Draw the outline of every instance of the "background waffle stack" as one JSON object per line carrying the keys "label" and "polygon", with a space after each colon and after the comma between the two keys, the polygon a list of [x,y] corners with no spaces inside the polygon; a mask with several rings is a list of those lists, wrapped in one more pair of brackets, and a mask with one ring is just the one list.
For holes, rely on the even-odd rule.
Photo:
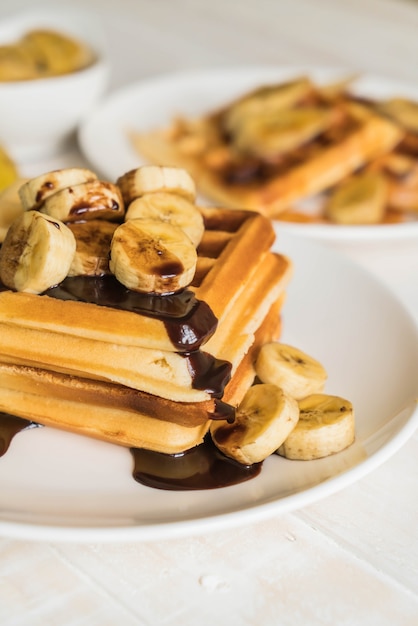
{"label": "background waffle stack", "polygon": [[[197,269],[191,289],[199,301],[207,303],[218,320],[217,329],[205,344],[190,352],[180,353],[169,339],[164,323],[159,318],[79,300],[61,300],[54,297],[4,290],[0,294],[0,410],[43,424],[65,429],[131,447],[141,447],[167,453],[177,453],[199,444],[208,430],[212,418],[227,416],[225,403],[236,406],[254,380],[254,359],[261,344],[278,337],[280,330],[280,311],[286,286],[292,272],[289,259],[271,252],[274,234],[270,221],[257,213],[213,208],[201,208],[206,229],[198,249]],[[205,376],[223,378],[217,389],[195,384],[195,364],[208,355],[215,357],[207,362]],[[221,402],[223,382],[227,385]]]}

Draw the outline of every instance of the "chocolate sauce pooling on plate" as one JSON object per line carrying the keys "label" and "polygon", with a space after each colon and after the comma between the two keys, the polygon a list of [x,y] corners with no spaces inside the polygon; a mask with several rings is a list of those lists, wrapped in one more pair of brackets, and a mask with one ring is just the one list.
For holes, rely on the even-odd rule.
{"label": "chocolate sauce pooling on plate", "polygon": [[238,484],[248,480],[258,475],[261,469],[261,463],[250,465],[243,465],[223,455],[212,442],[209,435],[202,444],[181,454],[169,455],[142,449],[130,449],[134,459],[133,477],[136,481],[147,486],[159,489],[178,491],[212,489]]}
{"label": "chocolate sauce pooling on plate", "polygon": [[9,413],[0,412],[0,457],[4,455],[7,451],[14,436],[23,430],[40,426],[37,423],[8,414]]}
{"label": "chocolate sauce pooling on plate", "polygon": [[139,293],[128,289],[123,285],[112,275],[94,277],[82,276],[68,277],[57,286],[46,291],[45,295],[59,299],[81,301],[124,310],[160,319],[164,323],[171,341],[176,350],[182,352],[196,350],[213,334],[217,326],[217,319],[208,305],[203,301],[197,299],[192,291],[187,289],[177,293],[164,295]]}

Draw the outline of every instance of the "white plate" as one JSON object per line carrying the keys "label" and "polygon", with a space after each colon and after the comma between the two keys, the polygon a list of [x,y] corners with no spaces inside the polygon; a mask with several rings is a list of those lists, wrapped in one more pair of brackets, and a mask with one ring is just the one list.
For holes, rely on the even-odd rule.
{"label": "white plate", "polygon": [[[315,69],[303,67],[282,68],[266,67],[239,67],[237,68],[191,73],[172,74],[154,78],[135,84],[109,96],[88,118],[79,129],[79,143],[84,154],[97,171],[110,180],[114,180],[123,173],[145,163],[132,147],[128,138],[128,130],[146,131],[168,126],[175,115],[195,116],[212,110],[255,86],[305,74],[310,75],[315,82],[326,83],[349,75],[353,72],[333,69]],[[324,224],[299,224],[280,222],[280,231],[293,232],[300,235],[327,241],[363,242],[395,240],[418,236],[418,221],[406,223],[371,226],[343,226]],[[353,84],[352,91],[360,95],[379,98],[401,95],[418,100],[418,87],[370,75],[364,75]]]}
{"label": "white plate", "polygon": [[284,309],[284,340],[299,346],[322,361],[330,374],[326,390],[346,397],[353,401],[357,418],[357,439],[355,444],[344,452],[329,458],[307,462],[288,461],[275,455],[267,460],[259,476],[241,485],[215,490],[191,492],[170,492],[151,489],[136,483],[131,476],[132,460],[128,450],[79,436],[46,428],[29,430],[18,434],[5,455],[0,458],[0,534],[37,540],[114,541],[153,539],[196,533],[247,523],[302,507],[329,495],[361,478],[391,456],[411,435],[418,424],[416,401],[418,393],[418,336],[414,322],[387,289],[357,266],[337,253],[300,238],[287,235],[280,239],[279,248],[294,260],[295,273]]}

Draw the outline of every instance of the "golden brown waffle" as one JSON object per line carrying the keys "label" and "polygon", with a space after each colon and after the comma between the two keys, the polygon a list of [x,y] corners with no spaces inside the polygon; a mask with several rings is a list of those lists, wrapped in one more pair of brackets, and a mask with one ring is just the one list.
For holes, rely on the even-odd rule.
{"label": "golden brown waffle", "polygon": [[[208,430],[211,419],[217,411],[217,403],[213,400],[196,403],[180,403],[167,400],[112,383],[93,380],[22,365],[0,363],[0,410],[43,424],[125,446],[145,448],[170,454],[183,451],[200,444]],[[278,337],[280,332],[280,318],[281,300],[273,306],[256,334],[252,345],[226,388],[224,400],[234,405],[238,403],[255,378],[254,364],[259,348],[262,344]]]}
{"label": "golden brown waffle", "polygon": [[[0,294],[0,361],[34,367],[82,377],[116,383],[178,402],[200,402],[209,400],[212,394],[208,389],[195,388],[192,362],[174,351],[172,343],[168,343],[166,328],[160,320],[116,309],[111,309],[84,302],[61,301],[54,298],[6,291]],[[254,341],[254,333],[261,324],[271,307],[283,293],[291,274],[291,263],[287,258],[269,252],[275,234],[267,218],[255,213],[217,209],[202,209],[206,225],[206,230],[199,252],[199,261],[193,288],[198,298],[210,305],[219,321],[217,330],[204,349],[215,357],[231,362],[233,374]]]}
{"label": "golden brown waffle", "polygon": [[[347,100],[339,103],[339,115],[335,115],[335,124],[315,138],[284,154],[278,154],[276,158],[264,159],[247,154],[232,144],[222,124],[225,116],[234,104],[229,105],[220,112],[210,113],[197,121],[184,119],[174,123],[170,129],[159,129],[146,133],[131,133],[132,143],[140,155],[152,163],[164,163],[186,168],[195,179],[198,190],[213,202],[229,207],[257,210],[271,217],[279,215],[301,199],[317,194],[331,187],[362,166],[388,152],[401,140],[402,133],[398,125],[359,104]],[[189,149],[194,140],[194,149]]]}

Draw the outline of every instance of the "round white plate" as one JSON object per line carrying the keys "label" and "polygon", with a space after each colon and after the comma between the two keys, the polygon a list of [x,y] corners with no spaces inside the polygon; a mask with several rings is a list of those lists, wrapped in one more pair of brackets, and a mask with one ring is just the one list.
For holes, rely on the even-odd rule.
{"label": "round white plate", "polygon": [[[353,72],[333,69],[317,69],[302,67],[283,68],[265,67],[239,67],[229,69],[182,73],[159,76],[127,87],[111,95],[93,111],[79,129],[79,144],[85,156],[95,169],[108,179],[112,180],[145,162],[133,148],[128,137],[128,132],[134,130],[143,132],[168,126],[175,115],[193,116],[200,115],[223,105],[235,97],[258,85],[280,81],[303,74],[310,75],[317,83],[325,83],[349,76]],[[280,230],[326,241],[362,242],[395,240],[418,236],[418,221],[372,226],[344,226],[325,224],[305,224],[280,222]],[[353,82],[352,91],[366,97],[382,98],[399,95],[418,100],[418,87],[371,75],[365,75]]]}
{"label": "round white plate", "polygon": [[266,461],[258,477],[240,485],[216,490],[189,492],[171,492],[147,488],[135,482],[131,475],[132,461],[129,450],[45,427],[18,433],[5,456],[0,458],[0,534],[40,540],[101,541],[141,540],[192,534],[247,523],[302,507],[329,495],[361,478],[387,459],[406,442],[418,424],[416,400],[418,393],[418,336],[415,324],[389,291],[362,269],[335,251],[291,235],[283,235],[276,246],[294,260],[295,272],[284,309],[284,340],[300,347],[323,362],[330,374],[325,391],[343,396],[354,402],[357,420],[355,444],[342,453],[321,460],[306,462],[289,461],[275,455]]}

